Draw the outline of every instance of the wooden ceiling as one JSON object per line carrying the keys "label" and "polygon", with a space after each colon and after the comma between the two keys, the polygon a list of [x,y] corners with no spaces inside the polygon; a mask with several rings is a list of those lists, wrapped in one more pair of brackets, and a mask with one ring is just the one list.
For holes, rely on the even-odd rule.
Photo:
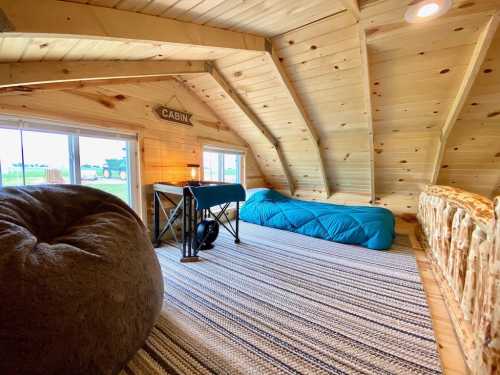
{"label": "wooden ceiling", "polygon": [[241,31],[271,37],[275,36],[337,13],[345,9],[341,0],[312,0],[308,1],[296,0],[279,1],[273,0],[70,0],[75,2],[108,7],[151,15],[220,28]]}
{"label": "wooden ceiling", "polygon": [[[370,200],[370,166],[369,127],[363,94],[363,77],[361,63],[359,29],[349,13],[344,12],[300,29],[292,31],[273,39],[273,43],[292,82],[300,93],[305,106],[320,136],[320,143],[325,162],[329,180],[333,191],[339,191],[366,194],[366,200]],[[309,171],[314,169],[314,159],[308,158],[311,152],[303,151],[297,142],[295,134],[284,134],[293,145],[291,151],[295,156],[299,171],[297,178],[313,183]],[[312,188],[304,184],[302,191],[308,191]],[[291,130],[284,129],[287,133]]]}
{"label": "wooden ceiling", "polygon": [[[418,194],[426,184],[437,181],[489,196],[500,193],[500,33],[496,32],[500,3],[495,0],[454,0],[452,9],[443,17],[421,25],[409,25],[403,21],[407,2],[398,0],[361,0],[359,11],[355,0],[324,1],[232,0],[100,0],[56,2],[61,14],[30,0],[0,0],[0,7],[7,10],[7,18],[20,28],[1,34],[0,61],[6,63],[41,62],[103,61],[210,60],[214,66],[204,74],[178,74],[177,78],[211,107],[220,119],[249,143],[268,182],[278,189],[293,192],[295,196],[344,203],[374,203],[401,212],[415,212]],[[45,12],[49,20],[45,25],[40,19],[23,19],[14,11],[19,2],[39,6],[38,14]],[[146,19],[145,26],[126,29],[118,25],[116,20],[125,20],[137,26]],[[172,35],[167,31],[185,27],[188,32]]]}
{"label": "wooden ceiling", "polygon": [[482,194],[489,197],[500,195],[500,33],[497,32],[484,62],[480,68],[476,79],[455,126],[452,131],[446,145],[443,161],[440,167],[438,183],[459,187]]}

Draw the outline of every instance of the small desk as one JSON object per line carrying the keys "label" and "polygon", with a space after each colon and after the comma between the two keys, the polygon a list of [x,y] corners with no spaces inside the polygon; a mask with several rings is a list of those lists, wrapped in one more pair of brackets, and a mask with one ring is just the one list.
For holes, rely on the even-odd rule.
{"label": "small desk", "polygon": [[[177,183],[165,182],[157,183],[153,185],[154,195],[154,235],[153,242],[156,247],[160,246],[162,237],[170,230],[174,239],[181,249],[182,254],[180,262],[189,262],[198,261],[198,249],[193,248],[193,245],[197,224],[208,217],[212,216],[221,224],[220,219],[223,215],[229,220],[225,212],[230,203],[228,203],[224,206],[220,214],[216,215],[209,209],[196,210],[193,193],[190,188],[194,187],[220,185],[226,185],[225,183],[213,182],[186,181]],[[235,242],[239,243],[239,219],[238,215],[239,207],[239,202],[236,202],[237,205],[236,224],[235,230],[229,222],[232,231],[223,224],[222,224],[235,238]],[[181,241],[178,240],[174,227],[174,224],[178,218],[182,218],[181,233]],[[174,207],[168,213],[162,203],[161,198],[168,200]],[[164,214],[166,218],[165,223],[161,227],[160,218],[160,209]]]}

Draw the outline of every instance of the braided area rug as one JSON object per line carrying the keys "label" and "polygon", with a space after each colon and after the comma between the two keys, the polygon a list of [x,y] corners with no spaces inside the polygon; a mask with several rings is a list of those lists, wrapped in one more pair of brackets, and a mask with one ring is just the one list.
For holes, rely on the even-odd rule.
{"label": "braided area rug", "polygon": [[329,242],[283,231],[241,223],[241,245],[235,245],[231,237],[222,230],[214,249],[201,252],[202,261],[195,263],[179,263],[179,249],[165,245],[158,253],[165,279],[165,300],[162,314],[146,344],[129,363],[121,374],[406,374],[440,374],[441,370],[429,312],[414,255],[408,248],[397,245],[385,252]]}

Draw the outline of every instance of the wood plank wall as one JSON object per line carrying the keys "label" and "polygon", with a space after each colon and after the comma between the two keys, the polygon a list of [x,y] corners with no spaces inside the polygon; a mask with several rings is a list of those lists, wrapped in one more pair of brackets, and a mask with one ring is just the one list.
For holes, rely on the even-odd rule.
{"label": "wood plank wall", "polygon": [[439,176],[438,183],[458,187],[492,198],[500,194],[500,31],[496,35],[474,85],[456,124],[451,133],[446,146],[445,153]]}
{"label": "wood plank wall", "polygon": [[[265,172],[267,181],[273,186],[287,188],[287,181],[276,151],[266,138],[255,126],[245,114],[229,97],[215,80],[209,75],[195,77],[183,76],[183,82],[216,112],[225,123],[231,124],[231,126],[250,146],[261,169]],[[236,87],[236,91],[245,99],[252,95],[254,91],[246,93],[244,88]],[[259,58],[251,59],[261,61],[261,65],[267,58],[262,54]],[[241,55],[236,55],[236,60]]]}
{"label": "wood plank wall", "polygon": [[[370,203],[370,174],[368,125],[363,97],[363,78],[361,66],[360,43],[358,27],[351,14],[345,12],[304,27],[273,38],[273,43],[292,82],[297,89],[310,116],[312,121],[319,133],[321,149],[325,158],[326,169],[333,193],[328,201],[340,203]],[[299,184],[298,197],[310,199],[323,199],[316,191],[303,184]],[[295,152],[298,158],[305,158],[313,153],[305,149],[295,147]],[[307,169],[308,165],[304,165],[303,175],[308,174]]]}
{"label": "wood plank wall", "polygon": [[[311,134],[307,130],[307,126],[282,81],[277,77],[277,73],[268,56],[249,60],[245,53],[240,55],[219,59],[216,63],[217,67],[232,87],[236,88],[247,104],[267,127],[279,142],[293,179],[294,184],[297,191],[303,190],[324,192],[323,185],[320,173],[318,156],[313,149]],[[274,186],[279,189],[289,189],[284,174]],[[268,153],[263,149],[257,155],[269,159]]]}
{"label": "wood plank wall", "polygon": [[[473,1],[461,0],[454,1],[451,9],[445,16],[421,25],[410,25],[404,22],[404,15],[408,4],[397,0],[361,0],[362,24],[367,30],[368,48],[370,59],[372,102],[373,100],[376,203],[398,211],[415,212],[418,193],[431,181],[435,157],[437,153],[441,129],[445,123],[481,32],[499,5],[498,1],[492,0]],[[470,97],[447,143],[439,183],[448,184],[491,196],[486,187],[498,186],[494,170],[497,151],[484,152],[484,145],[491,144],[498,138],[487,140],[488,136],[495,134],[494,125],[495,119],[487,115],[496,112],[493,93],[498,90],[492,74],[487,84],[480,76],[474,87],[477,99]],[[490,91],[482,100],[484,104],[481,109],[470,104],[480,102],[481,90]],[[485,65],[495,63],[488,60],[495,55],[493,44]],[[484,135],[479,143],[474,140],[482,131]],[[479,130],[478,124],[486,124]],[[477,113],[469,114],[473,109]]]}
{"label": "wood plank wall", "polygon": [[[143,214],[151,221],[151,184],[159,181],[184,180],[188,178],[187,163],[201,163],[202,155],[201,151],[203,143],[223,144],[246,148],[246,142],[220,121],[212,111],[180,82],[174,79],[167,80],[119,84],[115,83],[106,85],[82,84],[62,90],[43,88],[22,94],[1,94],[0,99],[0,113],[6,114],[63,121],[137,132],[139,136],[141,155],[141,171],[143,194]],[[167,104],[171,107],[193,113],[193,127],[167,122],[158,118],[152,109],[159,104]],[[245,168],[246,184],[248,188],[266,185],[251,151],[247,149]]]}

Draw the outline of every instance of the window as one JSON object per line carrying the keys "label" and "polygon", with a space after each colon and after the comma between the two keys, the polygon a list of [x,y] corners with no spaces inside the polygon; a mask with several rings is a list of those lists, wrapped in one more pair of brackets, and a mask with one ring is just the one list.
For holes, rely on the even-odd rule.
{"label": "window", "polygon": [[21,134],[18,130],[4,129],[0,129],[0,185],[7,186],[24,185],[21,140]]}
{"label": "window", "polygon": [[68,184],[72,182],[70,176],[69,140],[67,135],[28,131],[20,131],[22,141],[24,185],[48,184]]}
{"label": "window", "polygon": [[32,185],[43,184],[79,184],[93,187],[110,193],[122,199],[132,207],[136,208],[137,203],[135,161],[136,140],[132,136],[99,132],[93,132],[82,129],[68,128],[61,128],[39,124],[14,121],[5,121],[5,125],[0,119],[0,186]]}
{"label": "window", "polygon": [[80,176],[81,184],[103,190],[119,197],[130,204],[131,200],[129,155],[130,154],[128,142],[123,140],[105,139],[89,137],[79,137],[80,165]]}
{"label": "window", "polygon": [[241,183],[242,179],[242,168],[243,154],[242,152],[229,150],[205,147],[203,153],[203,179],[206,181],[215,181],[233,183]]}

